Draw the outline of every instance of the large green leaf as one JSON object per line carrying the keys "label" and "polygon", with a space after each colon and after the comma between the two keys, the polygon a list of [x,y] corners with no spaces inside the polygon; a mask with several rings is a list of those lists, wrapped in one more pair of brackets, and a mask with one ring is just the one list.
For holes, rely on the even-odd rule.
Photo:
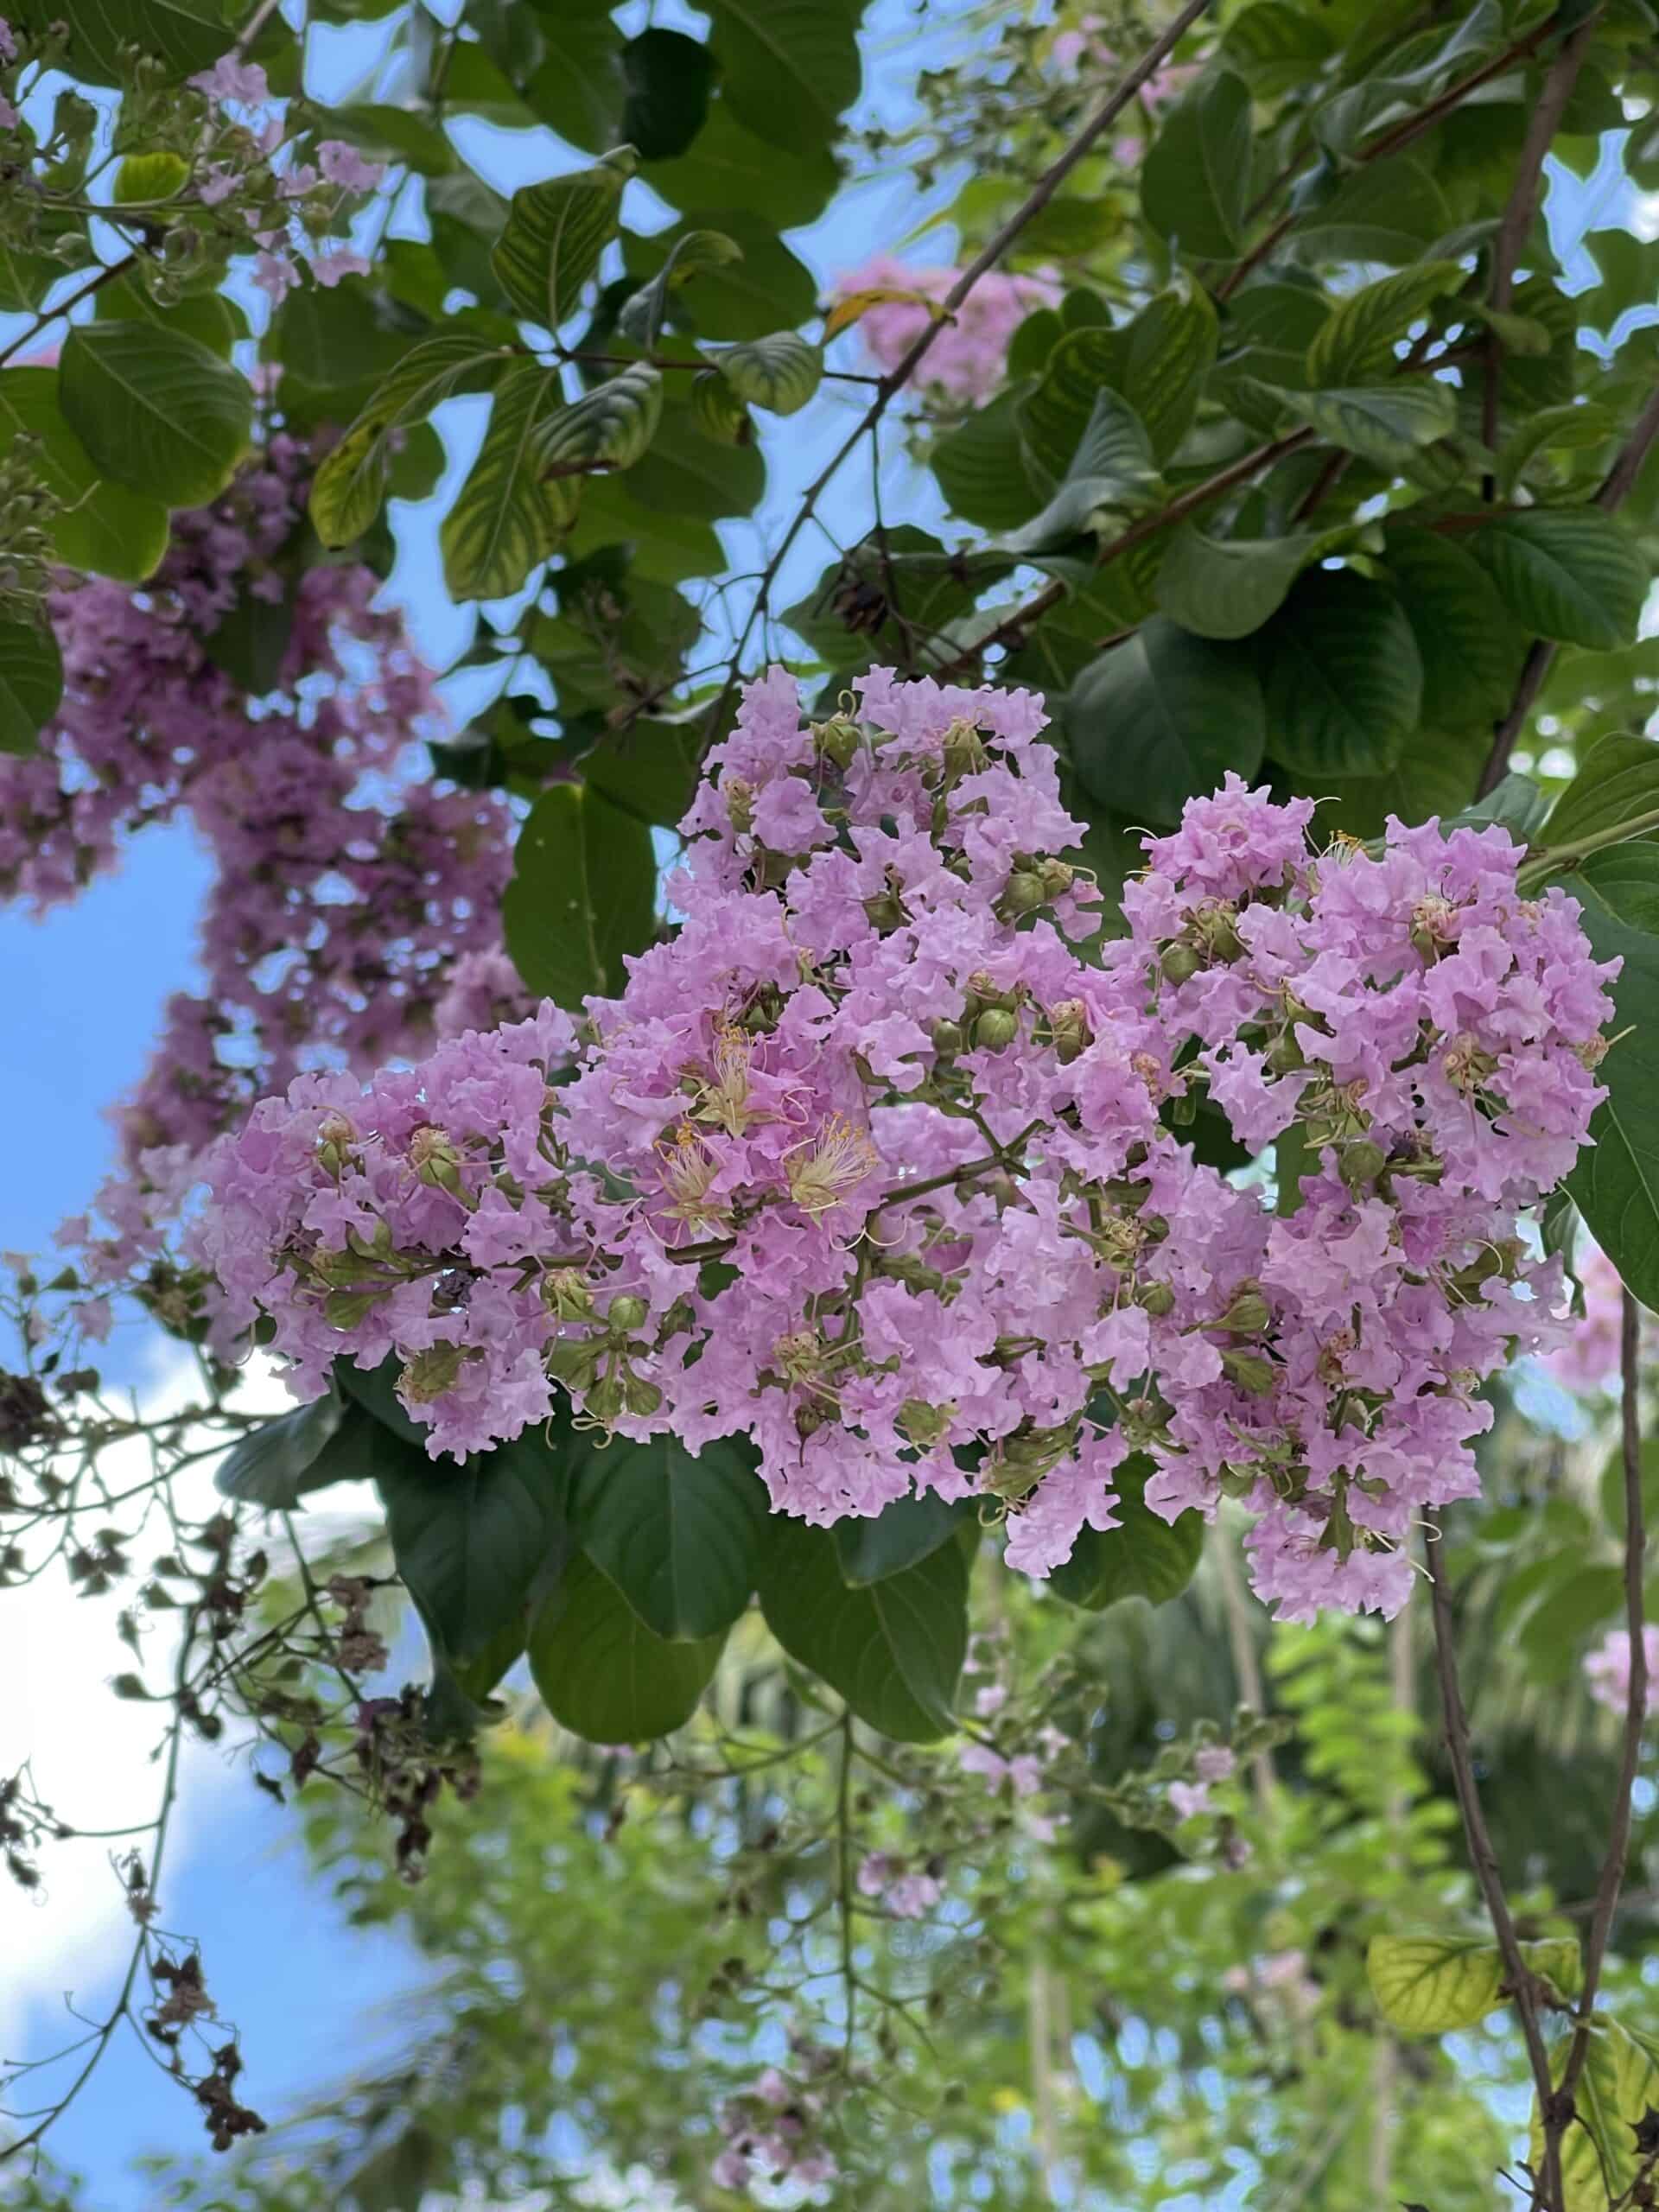
{"label": "large green leaf", "polygon": [[1623,958],[1624,968],[1611,988],[1616,1010],[1611,1029],[1621,1033],[1598,1071],[1609,1093],[1592,1118],[1590,1147],[1582,1153],[1566,1185],[1586,1222],[1632,1293],[1647,1306],[1659,1311],[1659,938],[1626,923],[1589,871],[1579,870],[1558,879],[1582,903],[1584,925],[1598,959]]}
{"label": "large green leaf", "polygon": [[534,466],[542,481],[550,486],[564,480],[596,471],[628,468],[645,453],[655,434],[663,406],[663,380],[660,372],[645,363],[634,364],[541,421],[534,439]]}
{"label": "large green leaf", "polygon": [[1460,543],[1426,529],[1408,526],[1388,531],[1383,557],[1389,581],[1411,627],[1422,667],[1422,718],[1430,728],[1451,730],[1497,721],[1513,692],[1527,639],[1504,607],[1487,571]]}
{"label": "large green leaf", "polygon": [[563,1450],[503,1446],[460,1463],[448,1458],[435,1460],[410,1444],[382,1453],[373,1472],[384,1503],[395,1561],[437,1649],[456,1662],[474,1658],[520,1618],[534,1586],[550,1561],[560,1561],[566,1539],[570,1448],[566,1430]]}
{"label": "large green leaf", "polygon": [[1141,208],[1149,226],[1185,257],[1196,260],[1228,260],[1236,257],[1245,224],[1253,171],[1249,89],[1242,78],[1224,69],[1209,74],[1170,111],[1141,165]]}
{"label": "large green leaf", "polygon": [[[1380,1934],[1372,1937],[1367,1951],[1366,1969],[1373,1996],[1390,2024],[1410,2035],[1438,2034],[1473,2026],[1503,2003],[1504,1967],[1496,1942],[1480,1936]],[[1529,1970],[1548,1980],[1562,1999],[1573,1995],[1581,1985],[1582,1971],[1578,1944],[1572,1938],[1546,1938],[1520,1946]]]}
{"label": "large green leaf", "polygon": [[275,1510],[292,1509],[307,1491],[342,1478],[335,1472],[326,1472],[311,1481],[307,1477],[341,1426],[348,1409],[346,1402],[332,1389],[327,1394],[265,1421],[240,1437],[225,1455],[214,1472],[215,1486],[222,1495]]}
{"label": "large green leaf", "polygon": [[1322,531],[1300,531],[1278,538],[1215,539],[1189,521],[1173,534],[1157,578],[1156,594],[1160,611],[1200,636],[1223,639],[1241,639],[1260,627],[1281,606],[1300,572],[1352,537],[1349,526]]}
{"label": "large green leaf", "polygon": [[746,1610],[754,1583],[767,1498],[747,1452],[727,1439],[711,1442],[695,1456],[670,1436],[639,1442],[620,1439],[585,1456],[573,1510],[582,1548],[612,1580],[647,1627],[662,1638],[694,1641],[721,1633]]}
{"label": "large green leaf", "polygon": [[861,79],[857,37],[861,0],[709,0],[711,44],[721,67],[722,95],[738,120],[758,137],[788,151],[802,144],[826,145],[835,139],[839,117],[857,99]]}
{"label": "large green leaf", "polygon": [[57,709],[62,693],[62,662],[55,638],[48,626],[0,620],[0,754],[27,754],[35,752],[39,735]]}
{"label": "large green leaf", "polygon": [[755,340],[718,349],[711,356],[721,375],[741,400],[781,416],[794,414],[815,395],[824,372],[822,350],[793,331],[779,331]]}
{"label": "large green leaf", "polygon": [[635,146],[642,161],[675,158],[689,151],[707,117],[717,65],[709,47],[679,31],[652,27],[630,41],[622,50],[621,65],[626,96],[622,124],[622,137]]}
{"label": "large green leaf", "polygon": [[1316,207],[1287,234],[1281,251],[1313,264],[1376,262],[1391,267],[1416,263],[1428,246],[1450,232],[1455,219],[1450,204],[1430,168],[1413,153],[1405,153],[1351,170],[1330,198]]}
{"label": "large green leaf", "polygon": [[524,98],[537,117],[567,142],[586,152],[599,153],[622,137],[621,118],[627,95],[621,60],[625,38],[613,20],[611,0],[545,0],[537,11],[549,47],[545,57],[524,84]]}
{"label": "large green leaf", "polygon": [[[636,566],[661,556],[679,533],[695,532],[698,524],[753,512],[766,488],[766,464],[758,446],[737,447],[715,442],[699,428],[686,400],[670,397],[664,405],[660,427],[647,454],[629,471],[626,484],[632,526],[608,532],[634,540]],[[677,575],[697,572],[678,566]],[[593,505],[592,492],[585,495],[585,505]],[[719,554],[706,567],[719,566]],[[652,573],[669,574],[665,567]]]}
{"label": "large green leaf", "polygon": [[841,1577],[851,1587],[865,1586],[914,1567],[956,1536],[963,1523],[975,1513],[977,1503],[972,1497],[948,1502],[932,1491],[912,1494],[894,1501],[873,1517],[848,1517],[833,1526]]}
{"label": "large green leaf", "polygon": [[1178,1595],[1189,1584],[1202,1554],[1206,1525],[1197,1512],[1182,1513],[1172,1524],[1144,1504],[1144,1486],[1154,1470],[1153,1463],[1137,1453],[1122,1462],[1113,1477],[1119,1526],[1103,1532],[1083,1528],[1070,1558],[1052,1573],[1049,1586],[1070,1603],[1096,1611],[1131,1596],[1158,1605]]}
{"label": "large green leaf", "polygon": [[1452,388],[1435,380],[1409,384],[1402,380],[1382,386],[1281,394],[1284,407],[1307,423],[1321,436],[1392,473],[1410,465],[1420,450],[1452,434],[1456,428],[1456,397]]}
{"label": "large green leaf", "polygon": [[537,1688],[556,1720],[588,1741],[610,1745],[639,1743],[665,1735],[688,1720],[714,1673],[724,1640],[723,1632],[696,1642],[671,1642],[653,1635],[608,1577],[588,1559],[578,1554],[532,1619],[527,1647]]}
{"label": "large green leaf", "polygon": [[[1638,2158],[1637,2128],[1659,2104],[1659,2053],[1650,2038],[1603,2014],[1597,2014],[1583,2070],[1574,2093],[1575,2119],[1561,2137],[1562,2212],[1606,2212],[1609,2205],[1629,2201],[1628,2193],[1647,2160]],[[1544,2133],[1535,2101],[1529,2133],[1529,2158],[1535,2173],[1542,2171]],[[1564,2034],[1550,2053],[1552,2079],[1560,2082],[1571,2039]]]}
{"label": "large green leaf", "polygon": [[894,1739],[927,1743],[951,1732],[952,1707],[967,1644],[969,1528],[908,1568],[862,1587],[851,1587],[842,1579],[835,1533],[776,1515],[768,1520],[760,1573],[760,1597],[767,1624],[783,1649],[839,1694],[859,1718]]}
{"label": "large green leaf", "polygon": [[815,313],[818,287],[810,270],[779,236],[771,218],[745,208],[702,208],[686,225],[628,243],[628,266],[643,277],[652,276],[688,237],[708,236],[705,225],[733,251],[716,257],[703,255],[683,295],[676,295],[675,318],[703,339],[738,341],[759,340],[785,327],[805,323]]}
{"label": "large green leaf", "polygon": [[688,809],[696,792],[703,718],[696,716],[683,721],[635,719],[620,731],[609,733],[580,762],[584,783],[618,807],[648,824],[675,827]]}
{"label": "large green leaf", "polygon": [[1248,778],[1260,767],[1266,741],[1268,719],[1250,648],[1197,637],[1162,616],[1154,616],[1125,642],[1096,658],[1077,680],[1064,702],[1063,715],[1079,778],[1090,793],[1131,821],[1172,826],[1187,799],[1213,791],[1230,767]]}
{"label": "large green leaf", "polygon": [[528,988],[576,1011],[587,995],[616,995],[626,981],[621,956],[643,950],[652,933],[656,874],[650,830],[596,791],[569,784],[557,785],[537,803],[520,833],[515,851],[514,872],[502,899],[506,946]]}
{"label": "large green leaf", "polygon": [[1452,732],[1429,728],[1411,733],[1391,766],[1373,776],[1351,778],[1324,775],[1292,778],[1292,787],[1301,794],[1330,803],[1319,817],[1326,830],[1339,830],[1363,840],[1382,837],[1390,814],[1407,823],[1454,817],[1471,802],[1491,746],[1489,728]]}
{"label": "large green leaf", "polygon": [[1461,265],[1453,260],[1430,260],[1390,275],[1342,297],[1310,344],[1306,359],[1310,380],[1316,388],[1364,386],[1388,373],[1396,364],[1396,344],[1411,325],[1435,300],[1457,290],[1465,279]]}
{"label": "large green leaf", "polygon": [[168,63],[166,76],[173,81],[208,67],[231,46],[232,34],[223,15],[205,0],[55,0],[48,20],[65,22],[71,35],[66,66],[86,83],[113,86],[122,83],[124,49],[130,45]]}
{"label": "large green leaf", "polygon": [[1623,832],[1651,831],[1659,827],[1659,742],[1630,733],[1611,733],[1592,747],[1550,813],[1538,842],[1542,852],[1563,858]]}
{"label": "large green leaf", "polygon": [[342,440],[327,454],[315,475],[310,498],[310,515],[323,544],[340,547],[363,535],[378,514],[387,488],[394,432],[423,420],[439,403],[459,391],[487,389],[507,366],[511,357],[500,350],[486,349],[472,335],[458,331],[438,335],[415,346],[384,381]]}
{"label": "large green leaf", "polygon": [[1055,480],[1064,475],[1093,410],[1096,397],[1102,388],[1119,394],[1142,423],[1158,462],[1168,460],[1191,427],[1202,388],[1217,353],[1217,328],[1214,308],[1200,289],[1173,288],[1157,296],[1127,325],[1078,328],[1067,333],[1049,355],[1040,382],[1020,408],[1021,426],[1033,461]]}
{"label": "large green leaf", "polygon": [[675,235],[667,255],[650,283],[625,301],[616,321],[620,333],[646,353],[653,352],[659,340],[671,295],[698,275],[742,260],[744,248],[722,231],[683,227]]}
{"label": "large green leaf", "polygon": [[1065,474],[1052,499],[1029,523],[994,543],[996,551],[1032,554],[1056,550],[1083,531],[1094,531],[1107,536],[1135,514],[1150,512],[1164,496],[1165,486],[1154,464],[1146,429],[1128,404],[1114,391],[1097,390],[1090,413]]}
{"label": "large green leaf", "polygon": [[76,325],[65,341],[60,364],[60,399],[65,418],[92,459],[117,480],[174,507],[205,505],[226,487],[247,448],[251,424],[252,394],[245,378],[204,345],[180,331],[143,321],[122,320]]}
{"label": "large green leaf", "polygon": [[504,597],[518,590],[536,566],[552,554],[575,512],[575,491],[567,479],[544,477],[539,465],[537,433],[563,404],[559,373],[529,360],[513,363],[496,385],[486,435],[472,469],[441,527],[440,538],[447,587],[456,600]]}
{"label": "large green leaf", "polygon": [[954,515],[990,531],[1015,530],[1030,518],[1041,500],[1027,471],[1018,417],[1025,393],[1016,390],[1004,392],[969,415],[957,428],[932,443],[928,458],[948,507]]}
{"label": "large green leaf", "polygon": [[671,205],[688,212],[760,207],[779,230],[812,223],[832,199],[840,178],[827,139],[796,139],[782,147],[746,129],[728,99],[716,96],[707,121],[686,154],[672,161],[647,162],[643,172],[645,181]]}
{"label": "large green leaf", "polygon": [[1421,667],[1411,627],[1391,593],[1350,571],[1320,572],[1303,578],[1278,614],[1255,638],[1273,756],[1306,775],[1370,776],[1392,767],[1421,715]]}
{"label": "large green leaf", "polygon": [[621,193],[638,165],[634,149],[626,145],[609,151],[593,166],[521,188],[513,194],[507,224],[492,255],[494,271],[512,307],[527,321],[555,331],[572,311],[580,290],[596,269],[606,245],[617,233]]}
{"label": "large green leaf", "polygon": [[1521,510],[1495,518],[1475,534],[1472,544],[1512,613],[1538,636],[1605,651],[1628,643],[1634,635],[1648,587],[1648,574],[1630,539],[1618,519],[1593,506]]}

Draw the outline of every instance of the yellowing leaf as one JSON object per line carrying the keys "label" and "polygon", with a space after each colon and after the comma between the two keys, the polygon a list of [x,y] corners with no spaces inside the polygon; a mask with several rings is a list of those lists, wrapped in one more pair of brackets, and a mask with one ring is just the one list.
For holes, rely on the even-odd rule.
{"label": "yellowing leaf", "polygon": [[1430,2035],[1474,2025],[1502,2002],[1503,1965],[1496,1945],[1470,1937],[1376,1936],[1367,1950],[1367,1976],[1377,2003],[1389,2023],[1408,2033]]}
{"label": "yellowing leaf", "polygon": [[868,309],[885,303],[905,303],[923,306],[935,321],[957,320],[937,299],[919,290],[898,287],[873,287],[841,296],[825,315],[823,340],[826,343],[857,322]]}

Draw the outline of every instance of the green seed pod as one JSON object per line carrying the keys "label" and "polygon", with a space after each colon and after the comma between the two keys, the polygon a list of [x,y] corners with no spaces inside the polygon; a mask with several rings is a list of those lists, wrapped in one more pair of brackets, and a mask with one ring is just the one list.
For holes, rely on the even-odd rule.
{"label": "green seed pod", "polygon": [[961,1025],[954,1020],[941,1019],[934,1021],[931,1030],[931,1041],[935,1050],[942,1055],[950,1055],[960,1052],[966,1047],[966,1035]]}
{"label": "green seed pod", "polygon": [[998,912],[1007,918],[1013,919],[1035,912],[1046,903],[1046,895],[1040,874],[1027,869],[1015,869],[1010,874],[997,904]]}
{"label": "green seed pod", "polygon": [[861,743],[861,734],[856,722],[846,716],[838,715],[822,723],[812,725],[812,734],[816,749],[843,772],[856,756]]}
{"label": "green seed pod", "polygon": [[1175,1300],[1172,1287],[1166,1282],[1152,1281],[1141,1286],[1135,1294],[1135,1303],[1154,1318],[1161,1318],[1172,1312]]}
{"label": "green seed pod", "polygon": [[1371,1141],[1366,1140],[1347,1144],[1338,1153],[1338,1171],[1342,1179],[1351,1191],[1372,1185],[1388,1165],[1387,1155],[1382,1147]]}
{"label": "green seed pod", "polygon": [[646,1300],[634,1294],[624,1294],[613,1298],[607,1309],[607,1319],[612,1332],[626,1335],[638,1330],[648,1318],[649,1309]]}
{"label": "green seed pod", "polygon": [[976,1047],[995,1052],[1002,1051],[1014,1041],[1019,1033],[1018,1015],[1007,1009],[993,1006],[980,1015],[975,1026],[974,1037]]}

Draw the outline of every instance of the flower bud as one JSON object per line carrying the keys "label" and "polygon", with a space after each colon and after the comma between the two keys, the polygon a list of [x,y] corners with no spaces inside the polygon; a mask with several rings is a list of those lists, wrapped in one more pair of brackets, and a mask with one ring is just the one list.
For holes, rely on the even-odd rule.
{"label": "flower bud", "polygon": [[811,725],[811,734],[816,749],[843,772],[856,756],[861,743],[861,734],[856,722],[845,715],[838,715],[823,722]]}
{"label": "flower bud", "polygon": [[1046,899],[1052,899],[1061,896],[1071,890],[1075,880],[1075,871],[1069,864],[1051,856],[1041,862],[1038,872]]}
{"label": "flower bud", "polygon": [[974,1040],[977,1048],[996,1052],[1002,1051],[1014,1042],[1019,1033],[1019,1021],[1016,1014],[1005,1008],[992,1006],[981,1014],[975,1024]]}
{"label": "flower bud", "polygon": [[884,932],[901,927],[907,918],[902,899],[897,889],[890,886],[885,891],[862,900],[863,910],[873,928]]}
{"label": "flower bud", "polygon": [[1253,1396],[1265,1397],[1272,1395],[1275,1383],[1276,1371],[1272,1363],[1261,1355],[1224,1349],[1220,1355],[1225,1376],[1237,1387]]}
{"label": "flower bud", "polygon": [[1388,1156],[1382,1147],[1369,1139],[1343,1146],[1338,1155],[1338,1172],[1343,1181],[1351,1192],[1373,1185],[1388,1165]]}
{"label": "flower bud", "polygon": [[630,1293],[614,1296],[610,1302],[606,1317],[612,1332],[626,1336],[638,1330],[648,1318],[649,1307],[645,1300]]}
{"label": "flower bud", "polygon": [[542,1302],[563,1321],[592,1319],[595,1311],[589,1285],[579,1269],[567,1267],[552,1269],[543,1277],[541,1287]]}
{"label": "flower bud", "polygon": [[736,835],[747,835],[752,830],[753,819],[754,789],[752,784],[741,777],[728,777],[721,779],[719,788],[723,798],[728,821]]}
{"label": "flower bud", "polygon": [[1016,869],[1010,874],[1001,896],[995,903],[995,912],[1004,921],[1012,921],[1035,912],[1046,902],[1041,875],[1032,870]]}
{"label": "flower bud", "polygon": [[976,724],[972,718],[964,716],[954,719],[946,728],[942,741],[942,756],[946,775],[953,782],[968,774],[977,772],[985,766],[988,756]]}
{"label": "flower bud", "polygon": [[1215,1320],[1205,1325],[1206,1328],[1224,1330],[1245,1334],[1258,1334],[1267,1327],[1270,1317],[1268,1303],[1259,1288],[1253,1285],[1242,1285],[1235,1294],[1226,1310]]}
{"label": "flower bud", "polygon": [[960,1023],[941,1018],[932,1022],[931,1035],[934,1050],[943,1055],[950,1055],[965,1049],[967,1039]]}
{"label": "flower bud", "polygon": [[1059,1001],[1050,1010],[1049,1023],[1058,1056],[1063,1065],[1068,1065],[1077,1058],[1092,1040],[1084,1003],[1080,998]]}
{"label": "flower bud", "polygon": [[453,1196],[461,1195],[461,1155],[444,1131],[435,1125],[426,1124],[414,1129],[409,1141],[409,1157],[418,1181],[429,1187],[442,1189]]}
{"label": "flower bud", "polygon": [[1204,963],[1198,951],[1188,944],[1178,940],[1166,946],[1159,963],[1165,979],[1173,984],[1179,985],[1198,973]]}
{"label": "flower bud", "polygon": [[1175,1301],[1173,1287],[1166,1282],[1150,1281],[1138,1287],[1134,1301],[1154,1318],[1162,1318],[1173,1310]]}

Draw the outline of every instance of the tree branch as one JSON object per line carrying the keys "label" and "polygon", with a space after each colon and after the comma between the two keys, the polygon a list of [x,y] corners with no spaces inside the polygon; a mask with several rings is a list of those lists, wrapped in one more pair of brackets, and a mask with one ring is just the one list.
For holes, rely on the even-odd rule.
{"label": "tree branch", "polygon": [[757,623],[769,609],[770,591],[785,559],[816,511],[817,502],[862,438],[874,429],[921,365],[946,320],[964,302],[982,277],[990,271],[1160,66],[1191,27],[1215,4],[1215,0],[1189,0],[1071,143],[1043,175],[1017,209],[963,271],[941,303],[942,317],[931,321],[901,360],[882,378],[868,409],[805,492],[789,525],[761,574],[753,603],[732,655],[725,683],[709,708],[707,728],[712,735],[735,683]]}
{"label": "tree branch", "polygon": [[[1536,1984],[1522,1955],[1496,1854],[1479,1800],[1468,1719],[1458,1676],[1451,1597],[1439,1513],[1431,1510],[1427,1516],[1427,1555],[1432,1588],[1435,1658],[1444,1717],[1446,1745],[1470,1856],[1493,1929],[1521,2024],[1541,2111],[1548,2109],[1553,2082],[1540,2021]],[[1546,2192],[1545,2206],[1560,2212],[1559,2171],[1553,2201]],[[1559,2137],[1555,2147],[1559,2169]]]}
{"label": "tree branch", "polygon": [[1543,2108],[1548,2171],[1551,2155],[1559,2167],[1560,2141],[1574,2114],[1574,2095],[1589,2053],[1594,2005],[1629,1854],[1632,1789],[1640,1754],[1648,1701],[1643,1571],[1646,1538],[1643,1491],[1639,1382],[1640,1310],[1628,1289],[1623,1293],[1621,1337],[1622,1421],[1621,1436],[1625,1519],[1624,1577],[1630,1657],[1623,1749],[1610,1833],[1585,1946],[1584,1977],[1573,2035],[1559,2089]]}

